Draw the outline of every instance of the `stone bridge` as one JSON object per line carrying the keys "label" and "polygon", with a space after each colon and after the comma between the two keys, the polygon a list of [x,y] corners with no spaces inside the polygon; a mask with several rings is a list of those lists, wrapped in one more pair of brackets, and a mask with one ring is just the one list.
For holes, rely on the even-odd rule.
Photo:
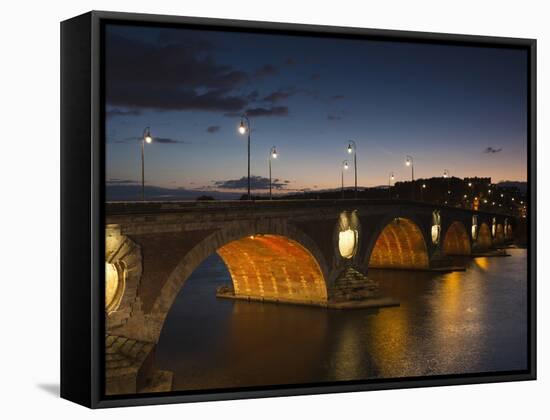
{"label": "stone bridge", "polygon": [[153,354],[165,319],[176,297],[190,275],[205,258],[217,252],[226,264],[232,280],[232,286],[220,292],[221,296],[342,308],[366,302],[368,306],[383,305],[374,283],[368,280],[368,269],[451,270],[449,255],[489,255],[494,249],[512,241],[518,219],[510,216],[397,200],[276,200],[271,201],[197,202],[115,202],[106,204],[106,346],[107,393],[128,393],[164,389],[152,372]]}

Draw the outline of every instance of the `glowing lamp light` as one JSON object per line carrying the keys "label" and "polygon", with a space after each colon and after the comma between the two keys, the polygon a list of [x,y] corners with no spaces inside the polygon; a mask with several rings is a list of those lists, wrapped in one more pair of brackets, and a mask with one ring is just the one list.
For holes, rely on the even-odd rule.
{"label": "glowing lamp light", "polygon": [[473,240],[477,240],[478,232],[478,222],[477,215],[473,215],[472,218],[472,223],[471,232],[472,238]]}
{"label": "glowing lamp light", "polygon": [[117,302],[117,297],[120,286],[119,274],[114,264],[109,263],[105,263],[105,306],[108,313],[116,310]]}
{"label": "glowing lamp light", "polygon": [[244,121],[241,120],[238,130],[240,134],[245,134],[246,132],[246,128],[244,124]]}
{"label": "glowing lamp light", "polygon": [[349,167],[348,162],[347,164],[347,160],[344,164],[344,168],[346,171]]}
{"label": "glowing lamp light", "polygon": [[440,234],[440,225],[433,225],[431,228],[431,238],[433,243],[436,244],[439,242]]}
{"label": "glowing lamp light", "polygon": [[347,152],[348,150],[348,154],[352,154],[353,150],[351,143],[348,145]]}
{"label": "glowing lamp light", "polygon": [[426,189],[424,188],[426,188],[426,184],[422,184],[422,188]]}
{"label": "glowing lamp light", "polygon": [[410,158],[409,160],[408,157],[405,163],[406,163],[406,166],[410,166],[411,164]]}
{"label": "glowing lamp light", "polygon": [[472,183],[470,181],[468,184],[469,187],[472,187]]}
{"label": "glowing lamp light", "polygon": [[152,143],[153,139],[150,133],[150,131],[148,127],[144,135],[144,138],[145,142],[149,144]]}
{"label": "glowing lamp light", "polygon": [[340,253],[343,258],[350,259],[354,256],[357,246],[358,234],[357,230],[353,230],[348,227],[348,229],[344,231],[339,232],[339,239],[338,244]]}
{"label": "glowing lamp light", "polygon": [[272,158],[276,159],[278,155],[277,150],[275,149],[273,149],[272,154]]}
{"label": "glowing lamp light", "polygon": [[435,210],[432,214],[432,220],[431,235],[432,243],[434,244],[438,244],[440,240],[441,230],[441,216],[439,211]]}

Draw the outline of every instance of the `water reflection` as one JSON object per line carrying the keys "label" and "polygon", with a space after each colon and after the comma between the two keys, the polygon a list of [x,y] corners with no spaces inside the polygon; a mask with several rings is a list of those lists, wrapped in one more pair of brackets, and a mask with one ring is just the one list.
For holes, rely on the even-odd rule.
{"label": "water reflection", "polygon": [[526,250],[510,250],[512,256],[507,258],[457,258],[456,263],[466,265],[467,271],[442,274],[418,272],[371,270],[369,276],[380,283],[382,293],[400,300],[400,307],[379,310],[331,311],[317,308],[215,299],[215,288],[230,281],[227,271],[219,257],[213,256],[197,269],[180,293],[167,319],[157,350],[157,364],[159,368],[171,370],[175,372],[175,389],[197,389],[276,384],[285,384],[390,377],[525,369],[527,355]]}

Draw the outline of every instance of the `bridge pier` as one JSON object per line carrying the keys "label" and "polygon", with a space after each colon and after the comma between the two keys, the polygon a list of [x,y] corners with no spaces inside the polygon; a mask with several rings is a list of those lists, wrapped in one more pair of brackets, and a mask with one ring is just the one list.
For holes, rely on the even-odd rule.
{"label": "bridge pier", "polygon": [[234,287],[230,285],[219,287],[216,294],[219,298],[253,301],[265,303],[271,303],[299,305],[321,307],[329,309],[348,309],[375,308],[395,306],[399,306],[399,302],[393,299],[381,296],[379,290],[379,285],[355,269],[350,267],[342,272],[331,287],[327,291],[327,296],[325,299],[309,300],[290,299],[286,297],[263,296],[242,294],[236,293]]}

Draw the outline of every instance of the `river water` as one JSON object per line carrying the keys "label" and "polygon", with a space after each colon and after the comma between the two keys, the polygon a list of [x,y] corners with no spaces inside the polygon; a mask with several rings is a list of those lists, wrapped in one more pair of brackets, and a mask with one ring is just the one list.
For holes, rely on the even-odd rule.
{"label": "river water", "polygon": [[216,255],[209,257],[190,277],[176,299],[165,323],[157,349],[156,362],[158,368],[174,372],[174,390],[199,390],[248,386],[311,383],[330,381],[520,370],[527,368],[527,250],[511,249],[508,257],[462,259],[455,261],[467,267],[467,271],[442,274],[380,270],[370,270],[369,277],[379,282],[382,293],[399,301],[399,307],[376,310],[328,310],[318,308],[227,300],[214,297],[216,288],[231,281],[223,261]]}

